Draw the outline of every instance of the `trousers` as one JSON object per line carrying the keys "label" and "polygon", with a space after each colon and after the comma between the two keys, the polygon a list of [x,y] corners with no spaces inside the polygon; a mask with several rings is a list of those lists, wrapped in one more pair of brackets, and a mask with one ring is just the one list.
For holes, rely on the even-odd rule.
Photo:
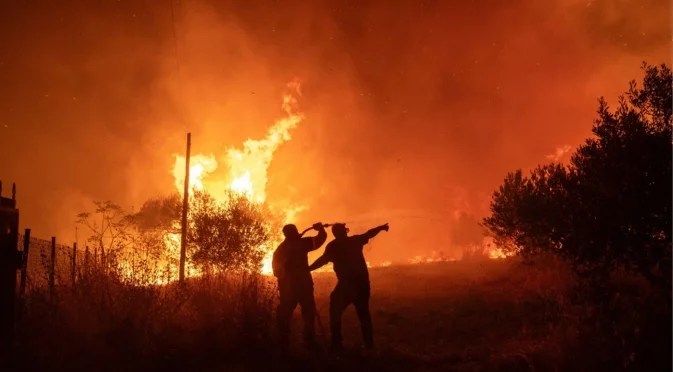
{"label": "trousers", "polygon": [[315,326],[316,308],[313,291],[313,284],[309,283],[288,281],[279,281],[278,285],[279,289],[280,300],[277,310],[277,325],[279,332],[281,347],[285,348],[289,345],[290,333],[290,324],[293,312],[298,304],[301,308],[301,312],[304,326],[303,330],[304,342],[312,345],[315,341]]}
{"label": "trousers", "polygon": [[351,282],[339,281],[330,296],[330,327],[332,346],[339,348],[342,346],[341,322],[343,313],[350,304],[354,304],[360,325],[365,348],[373,348],[373,327],[369,308],[370,292],[370,286],[368,281],[359,281]]}

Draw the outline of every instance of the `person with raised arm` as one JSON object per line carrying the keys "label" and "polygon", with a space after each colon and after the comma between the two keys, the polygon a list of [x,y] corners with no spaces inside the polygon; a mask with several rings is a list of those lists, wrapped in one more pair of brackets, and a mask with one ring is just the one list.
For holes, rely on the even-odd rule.
{"label": "person with raised arm", "polygon": [[389,231],[388,223],[371,229],[364,233],[359,235],[348,236],[349,229],[342,223],[332,224],[332,232],[335,239],[328,243],[322,256],[317,259],[309,266],[309,270],[313,271],[332,261],[337,278],[337,284],[330,296],[330,308],[329,312],[332,349],[338,352],[342,351],[341,320],[344,310],[352,303],[355,307],[360,324],[365,348],[370,349],[374,348],[372,323],[369,309],[370,287],[368,268],[364,256],[363,248],[368,242],[382,231]]}

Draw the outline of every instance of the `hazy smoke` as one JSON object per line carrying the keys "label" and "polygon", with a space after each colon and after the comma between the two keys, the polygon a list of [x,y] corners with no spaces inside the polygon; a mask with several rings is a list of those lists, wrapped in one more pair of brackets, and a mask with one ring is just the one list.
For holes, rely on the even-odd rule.
{"label": "hazy smoke", "polygon": [[279,148],[269,169],[268,199],[288,199],[311,206],[297,221],[302,226],[317,220],[362,220],[352,226],[354,233],[387,220],[392,226],[369,254],[372,262],[430,252],[462,240],[455,213],[480,216],[487,212],[488,198],[508,171],[548,161],[546,156],[567,145],[574,147],[589,135],[598,95],[612,100],[626,89],[628,80],[640,78],[640,62],[670,63],[669,0],[595,1],[403,1],[388,3],[373,1],[276,2],[226,1],[175,2],[177,41],[180,73],[178,77],[168,2],[114,1],[72,1],[9,2],[0,8],[0,30],[5,38],[0,47],[0,180],[17,182],[22,227],[31,227],[35,236],[74,239],[73,217],[93,199],[110,199],[130,207],[155,194],[173,191],[172,154],[184,152],[185,132],[192,131],[194,152],[222,154],[228,146],[239,146],[246,138],[261,138],[282,112],[279,102],[286,83],[296,76],[303,80],[301,106],[306,118],[292,133],[293,139]]}

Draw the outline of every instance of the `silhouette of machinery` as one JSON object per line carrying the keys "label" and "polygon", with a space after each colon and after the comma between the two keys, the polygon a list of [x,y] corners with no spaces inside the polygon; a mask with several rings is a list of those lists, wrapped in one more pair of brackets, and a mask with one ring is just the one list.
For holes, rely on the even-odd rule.
{"label": "silhouette of machinery", "polygon": [[16,189],[14,184],[12,188],[12,197],[8,198],[2,197],[2,184],[0,181],[0,343],[0,358],[7,360],[11,353],[13,343],[16,293],[17,279],[17,271],[20,267],[20,252],[18,252],[18,235],[19,211],[16,207]]}

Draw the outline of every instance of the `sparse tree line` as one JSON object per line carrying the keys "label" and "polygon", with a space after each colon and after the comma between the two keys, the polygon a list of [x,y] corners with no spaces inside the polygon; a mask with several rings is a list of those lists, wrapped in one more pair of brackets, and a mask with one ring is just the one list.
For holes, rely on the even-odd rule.
{"label": "sparse tree line", "polygon": [[[182,210],[182,197],[178,193],[145,201],[140,210],[128,212],[110,201],[96,201],[93,212],[79,213],[77,224],[87,228],[86,251],[80,246],[78,275],[86,275],[92,272],[140,283],[166,282],[177,279],[180,237],[180,222]],[[260,270],[265,253],[265,244],[269,243],[275,230],[279,229],[280,218],[264,205],[250,202],[245,196],[229,191],[227,201],[223,203],[217,202],[210,194],[200,191],[194,191],[190,198],[187,241],[189,266],[205,273],[214,272],[255,272]],[[58,272],[62,271],[64,261],[70,269],[73,248],[60,246],[56,248]],[[45,241],[40,250],[42,272],[46,279],[50,271],[49,242]]]}
{"label": "sparse tree line", "polygon": [[671,169],[672,143],[672,78],[670,68],[665,65],[655,66],[643,64],[644,78],[641,85],[632,80],[625,96],[621,96],[615,109],[611,109],[602,97],[599,102],[598,116],[593,125],[593,137],[589,138],[573,153],[569,164],[553,163],[539,166],[526,175],[520,170],[508,174],[503,183],[493,195],[490,207],[491,215],[483,220],[483,224],[494,237],[498,245],[510,251],[529,257],[539,253],[553,253],[570,262],[577,273],[597,284],[613,271],[619,269],[642,275],[653,285],[666,293],[670,304],[671,289],[672,177]]}

